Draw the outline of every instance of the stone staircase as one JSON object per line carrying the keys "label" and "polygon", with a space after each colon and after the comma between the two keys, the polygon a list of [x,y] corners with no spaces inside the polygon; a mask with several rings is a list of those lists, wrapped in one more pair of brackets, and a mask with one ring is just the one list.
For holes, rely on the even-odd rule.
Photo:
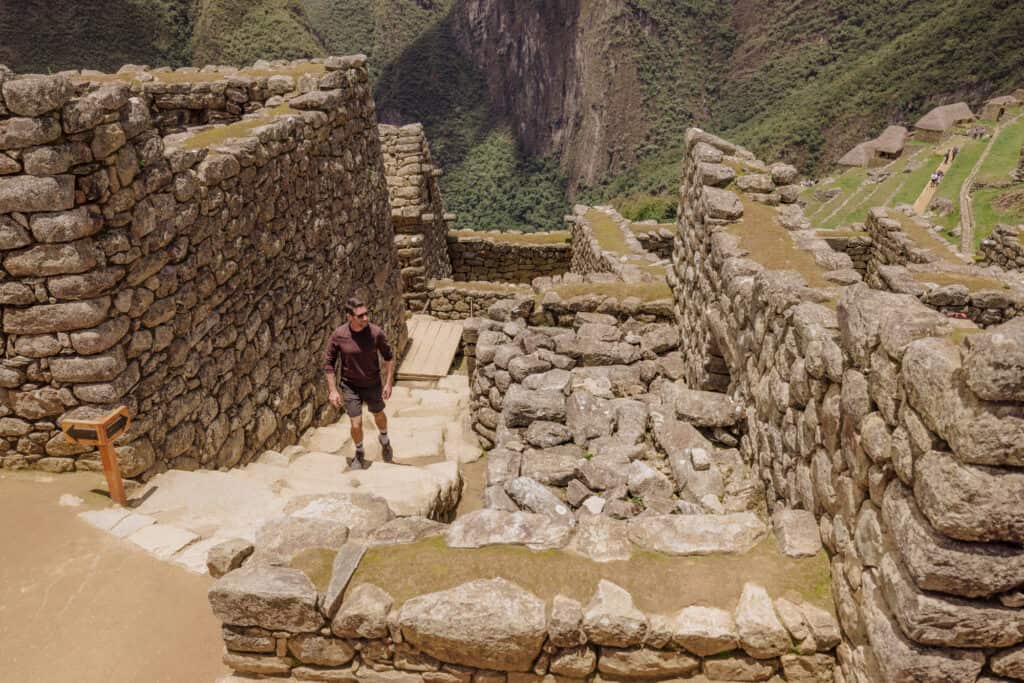
{"label": "stone staircase", "polygon": [[366,451],[371,465],[367,470],[348,471],[348,463],[354,453],[347,417],[337,423],[305,432],[300,443],[281,452],[267,451],[247,466],[227,471],[169,471],[158,475],[133,495],[128,508],[113,507],[81,513],[86,522],[137,545],[159,558],[176,563],[198,573],[206,573],[206,557],[209,549],[231,538],[254,541],[258,531],[267,521],[287,514],[288,503],[298,497],[340,494],[370,494],[384,500],[394,516],[448,520],[453,518],[464,487],[459,465],[477,460],[483,453],[469,427],[467,377],[452,375],[433,382],[399,383],[388,403],[389,433],[395,452],[394,464],[381,463],[377,430],[371,419],[364,419]]}

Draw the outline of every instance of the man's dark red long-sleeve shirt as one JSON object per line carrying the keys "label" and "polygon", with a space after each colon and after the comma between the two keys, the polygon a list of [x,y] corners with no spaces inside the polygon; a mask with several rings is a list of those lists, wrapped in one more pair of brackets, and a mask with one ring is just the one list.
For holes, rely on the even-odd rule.
{"label": "man's dark red long-sleeve shirt", "polygon": [[393,353],[381,328],[371,323],[360,332],[353,332],[347,323],[334,330],[325,348],[323,369],[327,372],[338,372],[343,381],[354,386],[369,387],[378,385],[382,381],[378,354],[386,361],[393,360]]}

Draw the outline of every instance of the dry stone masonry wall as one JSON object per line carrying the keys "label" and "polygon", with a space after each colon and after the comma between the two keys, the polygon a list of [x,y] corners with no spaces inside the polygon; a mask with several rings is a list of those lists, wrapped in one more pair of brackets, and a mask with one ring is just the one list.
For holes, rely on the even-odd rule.
{"label": "dry stone masonry wall", "polygon": [[423,310],[427,302],[429,280],[450,278],[453,272],[447,244],[448,220],[455,218],[445,214],[437,179],[442,171],[433,164],[428,143],[421,124],[415,124],[399,127],[381,124],[379,129],[389,192],[404,293],[407,305],[412,310]]}
{"label": "dry stone masonry wall", "polygon": [[242,69],[228,66],[184,67],[173,70],[165,67],[154,69],[140,65],[126,65],[114,75],[87,70],[64,73],[84,92],[111,84],[124,83],[151,110],[153,126],[163,135],[184,131],[187,127],[234,122],[266,106],[277,106],[294,96],[318,90],[321,81],[327,74],[323,59],[302,59],[294,61],[278,60],[271,61],[261,60],[250,67]]}
{"label": "dry stone masonry wall", "polygon": [[166,468],[234,467],[263,450],[293,443],[304,428],[325,418],[326,397],[317,360],[327,334],[341,319],[341,302],[349,293],[364,296],[398,347],[404,342],[405,328],[374,106],[363,58],[329,58],[317,89],[291,99],[288,114],[262,113],[222,131],[221,139],[194,146],[188,133],[162,139],[145,100],[117,81],[77,95],[65,76],[19,78],[0,70],[0,248],[3,252],[3,347],[0,433],[4,467],[36,467],[57,471],[98,467],[96,457],[66,443],[56,424],[63,417],[125,404],[136,419],[118,453],[124,475],[146,478]]}
{"label": "dry stone masonry wall", "polygon": [[872,237],[873,249],[867,270],[866,281],[871,287],[914,296],[927,305],[945,314],[967,318],[979,325],[987,327],[1007,321],[1024,312],[1024,279],[1016,272],[1007,272],[998,267],[981,267],[963,262],[958,258],[950,258],[943,252],[920,248],[903,230],[899,222],[889,217],[884,209],[873,209],[867,217],[866,228]]}
{"label": "dry stone masonry wall", "polygon": [[861,283],[837,288],[808,285],[809,274],[769,269],[757,261],[771,256],[742,249],[730,232],[742,196],[707,185],[702,166],[709,157],[734,154],[735,147],[699,131],[688,132],[673,284],[683,340],[684,375],[693,387],[705,381],[709,346],[715,346],[728,372],[730,397],[745,408],[746,424],[739,448],[743,461],[760,473],[771,509],[792,508],[813,512],[832,560],[832,591],[843,631],[837,682],[914,681],[920,683],[992,681],[1020,677],[1021,644],[1024,640],[1024,536],[1023,478],[1024,394],[1020,390],[1024,369],[1024,335],[1019,318],[982,332],[967,322],[967,330],[956,330],[949,319],[910,296],[873,290]]}
{"label": "dry stone masonry wall", "polygon": [[1021,241],[1021,227],[998,225],[993,231],[988,238],[981,242],[979,252],[982,264],[999,266],[1005,270],[1012,271],[1024,272],[1024,245]]}
{"label": "dry stone masonry wall", "polygon": [[[569,233],[557,232],[539,234],[536,242],[530,242],[530,236],[519,233],[487,232],[448,234],[448,249],[452,266],[452,278],[457,281],[477,281],[523,283],[529,284],[535,277],[556,276],[570,271],[572,250]],[[564,236],[565,240],[558,242],[552,240]]]}

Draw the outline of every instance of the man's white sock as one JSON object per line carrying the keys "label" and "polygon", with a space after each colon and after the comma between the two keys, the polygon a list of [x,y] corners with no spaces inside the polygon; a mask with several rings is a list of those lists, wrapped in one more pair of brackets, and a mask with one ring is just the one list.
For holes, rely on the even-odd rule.
{"label": "man's white sock", "polygon": [[381,444],[385,445],[389,444],[389,437],[387,431],[381,431],[379,434],[379,439]]}

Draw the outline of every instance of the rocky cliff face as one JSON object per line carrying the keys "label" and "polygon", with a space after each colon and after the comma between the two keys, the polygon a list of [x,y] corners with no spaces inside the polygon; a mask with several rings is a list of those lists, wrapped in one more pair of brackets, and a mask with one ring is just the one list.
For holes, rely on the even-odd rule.
{"label": "rocky cliff face", "polygon": [[498,113],[512,120],[521,143],[530,155],[558,154],[573,186],[592,183],[608,169],[633,163],[648,126],[642,113],[642,96],[636,54],[618,37],[615,28],[626,8],[622,0],[557,0],[540,3],[529,0],[466,0],[455,7],[456,35],[460,49],[485,73],[492,102]]}

